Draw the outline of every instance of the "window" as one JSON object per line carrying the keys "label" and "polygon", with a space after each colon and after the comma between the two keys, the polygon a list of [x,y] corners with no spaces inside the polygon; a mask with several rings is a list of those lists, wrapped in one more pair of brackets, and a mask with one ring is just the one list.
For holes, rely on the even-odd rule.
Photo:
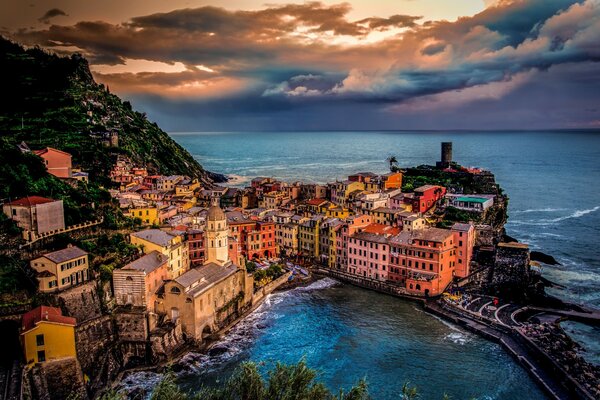
{"label": "window", "polygon": [[46,361],[45,352],[44,350],[40,350],[42,351],[38,351],[37,354],[38,362],[44,362]]}
{"label": "window", "polygon": [[39,334],[37,335],[36,336],[36,345],[39,346],[43,346],[45,344],[44,341],[44,336],[43,334]]}

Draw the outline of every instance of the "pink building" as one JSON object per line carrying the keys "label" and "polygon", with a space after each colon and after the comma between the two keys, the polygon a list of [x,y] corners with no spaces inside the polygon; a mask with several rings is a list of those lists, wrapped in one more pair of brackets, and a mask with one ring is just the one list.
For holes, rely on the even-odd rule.
{"label": "pink building", "polygon": [[353,234],[371,224],[371,216],[367,215],[358,215],[347,218],[336,236],[336,268],[346,270],[348,267],[348,240]]}
{"label": "pink building", "polygon": [[389,234],[380,234],[364,232],[359,232],[350,237],[348,241],[348,272],[361,276],[384,281],[388,279],[390,251],[390,247],[388,243]]}

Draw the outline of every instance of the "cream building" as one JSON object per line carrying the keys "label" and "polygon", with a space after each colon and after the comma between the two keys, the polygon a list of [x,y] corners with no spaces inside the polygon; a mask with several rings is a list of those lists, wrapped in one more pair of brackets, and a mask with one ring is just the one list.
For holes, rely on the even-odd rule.
{"label": "cream building", "polygon": [[176,324],[181,323],[183,331],[187,336],[201,343],[207,336],[215,332],[230,322],[243,310],[251,304],[253,292],[253,277],[246,273],[245,267],[234,264],[228,257],[228,236],[229,230],[225,214],[213,199],[207,214],[206,237],[206,260],[203,266],[193,268],[172,280],[165,283],[164,290],[157,302],[157,311]]}
{"label": "cream building", "polygon": [[89,265],[87,252],[75,246],[70,246],[64,249],[49,253],[35,259],[31,260],[30,265],[37,273],[40,292],[52,292],[66,289],[89,280],[88,269]]}

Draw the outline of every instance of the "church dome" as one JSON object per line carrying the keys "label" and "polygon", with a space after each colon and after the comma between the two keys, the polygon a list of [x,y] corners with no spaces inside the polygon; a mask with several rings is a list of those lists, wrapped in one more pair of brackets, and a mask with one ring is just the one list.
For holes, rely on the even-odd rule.
{"label": "church dome", "polygon": [[208,209],[207,218],[208,221],[219,221],[226,220],[226,216],[222,209],[218,206],[214,205],[213,205]]}

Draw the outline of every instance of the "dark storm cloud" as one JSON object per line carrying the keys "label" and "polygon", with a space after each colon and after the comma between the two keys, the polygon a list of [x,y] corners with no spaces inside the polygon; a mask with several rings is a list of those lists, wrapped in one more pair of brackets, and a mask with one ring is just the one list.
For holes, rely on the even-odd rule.
{"label": "dark storm cloud", "polygon": [[49,10],[42,16],[37,20],[46,24],[49,24],[51,19],[58,16],[65,16],[69,15],[67,14],[62,10],[57,8],[53,8]]}
{"label": "dark storm cloud", "polygon": [[[474,16],[460,18],[456,21],[437,21],[420,23],[420,16],[394,15],[386,18],[374,17],[353,21],[347,17],[351,7],[347,4],[327,5],[317,2],[271,6],[255,11],[234,11],[211,6],[140,16],[118,25],[99,21],[83,21],[70,26],[51,26],[46,29],[16,31],[13,36],[19,40],[48,47],[71,46],[79,48],[96,64],[123,64],[132,59],[184,64],[187,70],[181,72],[97,73],[97,77],[112,88],[134,96],[149,108],[162,115],[168,110],[180,116],[202,115],[211,120],[238,115],[262,121],[298,114],[324,120],[330,111],[339,116],[343,109],[356,110],[362,103],[369,118],[394,119],[385,111],[392,105],[449,93],[449,99],[458,98],[463,105],[473,101],[488,104],[498,104],[498,92],[508,96],[531,79],[551,70],[548,79],[570,79],[556,72],[561,65],[576,65],[580,63],[591,66],[578,72],[589,75],[600,59],[600,4],[595,0],[514,0],[502,1]],[[401,28],[401,33],[378,41],[360,41],[373,32]],[[194,96],[188,96],[183,103],[165,95],[168,88],[179,88],[174,94],[195,87]],[[351,38],[350,44],[333,44],[331,38]],[[564,96],[575,96],[574,85]],[[436,105],[445,102],[435,97]]]}

